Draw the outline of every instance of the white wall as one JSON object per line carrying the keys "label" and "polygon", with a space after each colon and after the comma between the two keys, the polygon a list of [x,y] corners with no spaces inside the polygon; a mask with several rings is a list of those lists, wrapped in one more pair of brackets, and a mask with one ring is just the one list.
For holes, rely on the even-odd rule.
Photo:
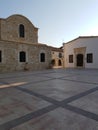
{"label": "white wall", "polygon": [[[82,38],[84,37],[80,38],[82,37],[78,38],[77,39],[72,41],[68,43],[65,43],[64,46],[64,63],[65,67],[74,67],[74,63],[69,63],[69,55],[73,54],[74,56],[74,48],[86,47],[86,51],[84,59],[85,64],[85,68],[98,68],[98,37],[94,37]],[[86,59],[87,55],[87,53],[93,53],[93,63],[87,63]]]}

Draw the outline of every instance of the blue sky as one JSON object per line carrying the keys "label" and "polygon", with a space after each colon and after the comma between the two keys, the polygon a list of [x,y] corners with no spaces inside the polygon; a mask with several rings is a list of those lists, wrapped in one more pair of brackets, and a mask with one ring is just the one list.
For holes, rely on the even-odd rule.
{"label": "blue sky", "polygon": [[63,41],[64,42],[67,42],[79,36],[91,36],[98,35],[98,0],[0,0],[0,18],[6,18],[14,14],[19,14],[23,15],[29,19],[35,26],[39,28],[39,34],[38,32],[39,37],[38,41],[41,43],[43,43],[54,46],[58,47],[62,46]]}

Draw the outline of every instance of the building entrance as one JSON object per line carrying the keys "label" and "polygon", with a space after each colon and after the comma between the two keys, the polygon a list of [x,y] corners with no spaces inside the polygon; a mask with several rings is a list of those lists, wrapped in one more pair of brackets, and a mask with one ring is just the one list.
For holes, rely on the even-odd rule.
{"label": "building entrance", "polygon": [[78,54],[76,58],[77,58],[77,67],[83,67],[83,54]]}

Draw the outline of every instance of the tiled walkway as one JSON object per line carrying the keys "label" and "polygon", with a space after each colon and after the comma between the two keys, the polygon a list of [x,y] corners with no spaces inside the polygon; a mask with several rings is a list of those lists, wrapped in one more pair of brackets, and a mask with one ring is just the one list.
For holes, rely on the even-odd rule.
{"label": "tiled walkway", "polygon": [[12,73],[0,74],[0,130],[98,130],[98,70],[82,69],[53,69],[55,70],[50,70],[27,72],[18,72]]}

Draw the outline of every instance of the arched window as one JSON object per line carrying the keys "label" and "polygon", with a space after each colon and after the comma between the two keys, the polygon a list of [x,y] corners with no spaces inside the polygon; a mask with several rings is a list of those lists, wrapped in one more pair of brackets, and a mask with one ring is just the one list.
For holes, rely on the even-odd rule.
{"label": "arched window", "polygon": [[2,51],[0,49],[0,62],[2,62]]}
{"label": "arched window", "polygon": [[59,53],[59,58],[62,58],[62,53]]}
{"label": "arched window", "polygon": [[45,53],[41,53],[40,56],[40,62],[45,62]]}
{"label": "arched window", "polygon": [[26,53],[23,51],[21,51],[19,55],[19,61],[22,62],[26,62]]}
{"label": "arched window", "polygon": [[23,24],[20,24],[19,27],[19,36],[21,37],[25,37],[25,29]]}

